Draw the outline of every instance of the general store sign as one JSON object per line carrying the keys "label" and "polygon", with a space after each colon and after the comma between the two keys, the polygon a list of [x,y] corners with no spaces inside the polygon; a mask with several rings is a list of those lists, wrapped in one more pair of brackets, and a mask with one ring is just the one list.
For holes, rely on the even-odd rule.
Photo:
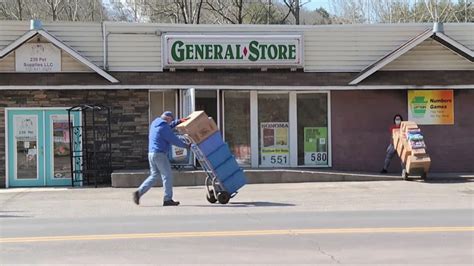
{"label": "general store sign", "polygon": [[302,35],[164,35],[163,44],[163,68],[184,67],[209,67],[218,66],[241,67],[297,67],[302,66],[303,62],[302,47]]}
{"label": "general store sign", "polygon": [[15,50],[15,66],[17,72],[61,72],[61,53],[60,49],[49,43],[27,43]]}

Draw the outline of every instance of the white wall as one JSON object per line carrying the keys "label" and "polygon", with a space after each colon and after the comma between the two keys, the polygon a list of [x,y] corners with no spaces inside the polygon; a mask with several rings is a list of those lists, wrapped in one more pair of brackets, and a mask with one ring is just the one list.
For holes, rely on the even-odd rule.
{"label": "white wall", "polygon": [[[342,25],[298,26],[288,25],[198,25],[146,24],[115,22],[104,22],[105,32],[109,33],[108,40],[108,66],[110,71],[161,71],[161,38],[160,34],[168,32],[204,32],[237,33],[271,34],[284,33],[303,33],[304,39],[305,71],[310,72],[358,72],[426,29],[431,28],[433,24],[408,24]],[[101,23],[67,22],[57,22],[53,23],[44,23],[44,28],[61,40],[97,65],[102,67],[104,59],[103,32]],[[445,34],[458,41],[470,49],[474,49],[474,23],[444,24]],[[29,28],[29,22],[2,21],[0,25],[0,50],[26,32]],[[442,51],[443,55],[439,55],[431,61],[449,67],[456,65],[462,69],[472,69],[472,62],[464,62],[461,67],[451,56]],[[423,52],[416,48],[405,61],[392,66],[391,70],[418,66],[408,62],[419,58]],[[424,44],[422,48],[431,49],[427,56],[434,55],[441,51]]]}

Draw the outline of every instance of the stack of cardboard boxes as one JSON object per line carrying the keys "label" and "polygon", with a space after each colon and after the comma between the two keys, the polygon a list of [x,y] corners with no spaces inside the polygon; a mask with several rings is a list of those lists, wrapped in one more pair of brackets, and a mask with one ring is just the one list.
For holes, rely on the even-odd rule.
{"label": "stack of cardboard boxes", "polygon": [[195,111],[188,116],[186,121],[181,123],[176,126],[176,130],[181,134],[186,134],[190,136],[194,140],[196,144],[199,144],[210,136],[218,131],[217,125],[212,118],[208,117],[204,111]]}
{"label": "stack of cardboard boxes", "polygon": [[423,177],[426,177],[430,167],[431,161],[429,156],[426,152],[426,146],[421,131],[415,122],[409,121],[403,121],[400,126],[400,129],[393,130],[392,134],[394,146],[401,160],[405,166],[404,175],[408,176],[408,174],[419,174]]}
{"label": "stack of cardboard boxes", "polygon": [[207,114],[203,111],[195,111],[190,115],[186,121],[178,125],[176,128],[180,134],[187,134],[194,142],[198,146],[201,153],[206,159],[220,183],[228,193],[232,194],[246,184],[246,178],[243,171],[238,164],[235,158],[232,154],[227,144],[223,140],[221,135],[213,119],[207,116]]}

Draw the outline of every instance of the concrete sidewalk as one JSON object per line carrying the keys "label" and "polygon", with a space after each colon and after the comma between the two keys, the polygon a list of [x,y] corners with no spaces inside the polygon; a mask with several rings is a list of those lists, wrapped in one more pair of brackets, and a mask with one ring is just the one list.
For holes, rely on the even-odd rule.
{"label": "concrete sidewalk", "polygon": [[[404,180],[401,175],[392,173],[388,174],[369,173],[357,172],[346,172],[327,170],[306,170],[284,169],[245,169],[248,184],[275,183],[289,183],[312,182],[330,182],[353,181],[400,181]],[[149,175],[149,170],[123,170],[121,171],[114,171],[111,178],[112,182],[112,187],[122,188],[133,187],[138,187]],[[204,171],[188,170],[184,170],[174,171],[174,186],[195,186],[204,184],[206,175]],[[474,173],[430,173],[427,180],[452,180],[469,181],[474,180]],[[160,182],[155,186],[161,186]]]}

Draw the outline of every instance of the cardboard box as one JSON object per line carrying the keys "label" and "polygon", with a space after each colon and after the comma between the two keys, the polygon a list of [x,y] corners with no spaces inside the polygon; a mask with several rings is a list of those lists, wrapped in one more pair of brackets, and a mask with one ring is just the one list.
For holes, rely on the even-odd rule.
{"label": "cardboard box", "polygon": [[195,111],[187,117],[189,119],[175,127],[180,134],[187,134],[197,143],[201,142],[210,136],[214,133],[218,131],[217,125],[212,118],[208,117],[204,111]]}
{"label": "cardboard box", "polygon": [[400,158],[403,163],[406,163],[407,161],[408,156],[412,155],[411,150],[406,148],[405,145],[404,147],[401,154]]}
{"label": "cardboard box", "polygon": [[423,171],[424,173],[428,173],[430,167],[431,161],[430,157],[428,156],[424,156],[420,157],[416,156],[408,156],[406,164],[406,170],[409,174],[413,174],[415,172],[419,173],[419,172]]}
{"label": "cardboard box", "polygon": [[396,149],[398,155],[401,159],[401,157],[403,150],[403,143],[400,137],[399,140],[397,144]]}
{"label": "cardboard box", "polygon": [[424,157],[427,156],[426,151],[425,149],[412,149],[411,155],[412,154],[414,156],[420,157]]}
{"label": "cardboard box", "polygon": [[400,125],[400,128],[402,132],[406,132],[405,131],[406,126],[414,126],[418,127],[416,123],[412,121],[402,121]]}
{"label": "cardboard box", "polygon": [[406,137],[401,137],[402,145],[405,147],[403,148],[411,152],[412,149],[410,145],[409,144],[408,139],[407,141]]}
{"label": "cardboard box", "polygon": [[406,136],[407,134],[407,132],[421,132],[421,130],[417,127],[419,126],[413,125],[407,125],[402,132],[402,134]]}
{"label": "cardboard box", "polygon": [[425,149],[426,147],[425,142],[423,141],[409,141],[409,144],[412,149]]}

